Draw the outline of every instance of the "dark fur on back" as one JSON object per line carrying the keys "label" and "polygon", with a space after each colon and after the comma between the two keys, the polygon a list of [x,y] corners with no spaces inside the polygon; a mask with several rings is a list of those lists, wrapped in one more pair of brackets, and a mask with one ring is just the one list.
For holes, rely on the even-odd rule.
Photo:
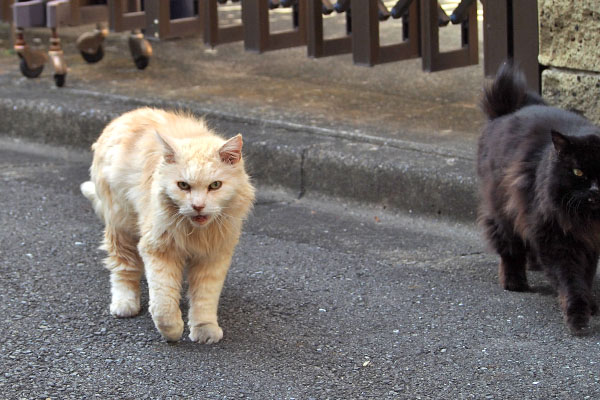
{"label": "dark fur on back", "polygon": [[592,284],[600,251],[600,135],[600,129],[579,115],[546,105],[538,95],[528,91],[522,74],[511,65],[504,65],[491,85],[485,91],[481,106],[489,119],[479,141],[477,169],[480,180],[481,198],[479,218],[488,239],[501,258],[499,270],[500,283],[506,290],[527,291],[526,264],[544,269],[557,291],[568,326],[577,334],[585,330],[591,315],[598,311],[592,295]]}

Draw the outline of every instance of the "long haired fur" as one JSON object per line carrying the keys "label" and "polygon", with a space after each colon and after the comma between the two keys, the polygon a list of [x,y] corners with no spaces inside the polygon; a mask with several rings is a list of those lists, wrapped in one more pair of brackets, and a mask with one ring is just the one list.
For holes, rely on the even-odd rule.
{"label": "long haired fur", "polygon": [[213,343],[220,340],[223,333],[217,322],[217,306],[224,280],[245,219],[254,202],[254,189],[244,168],[241,134],[226,140],[211,131],[203,121],[190,115],[148,108],[143,108],[124,114],[110,123],[93,146],[94,158],[90,171],[92,180],[81,184],[82,193],[90,200],[95,211],[105,224],[103,248],[108,254],[104,264],[111,272],[111,313],[118,317],[136,316],[140,309],[139,280],[145,271],[151,297],[149,308],[157,329],[169,341],[179,340],[184,327],[179,306],[184,269],[188,269],[190,310],[189,314],[190,338],[194,341]]}
{"label": "long haired fur", "polygon": [[557,291],[567,324],[574,333],[585,332],[590,316],[598,311],[591,290],[600,251],[600,156],[600,129],[585,119],[573,113],[547,106],[537,94],[528,91],[523,75],[511,65],[507,64],[500,69],[496,78],[485,90],[481,106],[489,119],[479,140],[477,169],[480,180],[481,200],[479,210],[479,220],[491,245],[500,256],[499,275],[500,284],[507,290],[524,291],[529,289],[526,274],[526,264],[542,267]]}
{"label": "long haired fur", "polygon": [[525,77],[523,73],[511,63],[503,63],[499,69],[495,79],[485,88],[481,103],[481,107],[485,114],[490,120],[513,113],[520,109],[529,105],[544,105],[546,104],[540,96],[536,93],[532,92],[528,89]]}

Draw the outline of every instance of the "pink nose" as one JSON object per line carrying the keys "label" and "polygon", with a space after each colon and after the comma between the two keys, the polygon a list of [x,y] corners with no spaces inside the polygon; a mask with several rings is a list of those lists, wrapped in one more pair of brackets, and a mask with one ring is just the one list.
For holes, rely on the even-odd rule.
{"label": "pink nose", "polygon": [[205,205],[192,205],[192,208],[196,211],[201,212],[203,210],[204,206]]}

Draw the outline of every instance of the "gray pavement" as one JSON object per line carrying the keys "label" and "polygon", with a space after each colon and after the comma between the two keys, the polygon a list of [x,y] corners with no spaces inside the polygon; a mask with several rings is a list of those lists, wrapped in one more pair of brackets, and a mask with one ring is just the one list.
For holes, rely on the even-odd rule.
{"label": "gray pavement", "polygon": [[[531,273],[532,293],[505,293],[496,283],[497,258],[487,252],[473,223],[476,209],[475,144],[483,120],[476,106],[483,80],[480,65],[427,75],[421,71],[418,59],[368,68],[353,66],[349,55],[311,61],[302,47],[258,55],[244,52],[240,42],[207,50],[197,38],[154,42],[155,55],[146,71],[136,71],[126,50],[126,34],[111,34],[106,41],[106,59],[95,65],[84,64],[74,47],[75,37],[90,27],[61,28],[69,70],[66,88],[55,89],[49,66],[37,81],[20,76],[16,55],[8,49],[7,26],[0,24],[0,297],[0,398],[253,398],[257,399],[464,398],[600,398],[597,352],[600,348],[600,322],[594,317],[591,336],[574,339],[565,329],[554,295],[540,272]],[[87,150],[111,117],[141,105],[186,109],[205,117],[223,135],[244,134],[247,164],[259,189],[259,200],[240,243],[223,292],[220,317],[226,336],[217,346],[200,346],[185,340],[174,345],[163,342],[151,323],[144,293],[142,314],[134,319],[117,320],[108,315],[109,275],[101,266],[102,253],[97,249],[102,229],[77,187],[87,176],[90,155]],[[383,39],[393,39],[393,24],[383,23]],[[47,30],[31,30],[27,35],[47,41]],[[442,47],[453,45],[444,34]]]}
{"label": "gray pavement", "polygon": [[456,399],[460,398],[591,399],[600,397],[597,353],[600,349],[600,319],[594,318],[590,337],[572,337],[565,328],[553,293],[539,272],[530,273],[533,293],[504,292],[496,283],[496,257],[486,253],[477,231],[469,224],[449,223],[340,202],[321,202],[260,186],[257,205],[247,224],[224,288],[219,315],[226,335],[221,343],[209,347],[185,340],[171,345],[160,339],[147,312],[147,295],[144,288],[141,315],[131,319],[115,319],[109,315],[109,273],[101,267],[102,252],[97,249],[102,227],[77,187],[87,176],[89,154],[50,147],[17,144],[4,138],[0,143],[0,266],[0,336],[0,399],[69,398],[337,399],[386,398]]}

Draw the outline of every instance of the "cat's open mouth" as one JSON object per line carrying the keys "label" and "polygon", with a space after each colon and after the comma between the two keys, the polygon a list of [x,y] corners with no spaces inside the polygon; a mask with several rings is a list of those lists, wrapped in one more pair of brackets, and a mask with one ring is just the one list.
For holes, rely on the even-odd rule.
{"label": "cat's open mouth", "polygon": [[206,223],[209,219],[210,218],[206,215],[197,215],[193,217],[191,217],[192,221],[196,223],[201,225]]}

